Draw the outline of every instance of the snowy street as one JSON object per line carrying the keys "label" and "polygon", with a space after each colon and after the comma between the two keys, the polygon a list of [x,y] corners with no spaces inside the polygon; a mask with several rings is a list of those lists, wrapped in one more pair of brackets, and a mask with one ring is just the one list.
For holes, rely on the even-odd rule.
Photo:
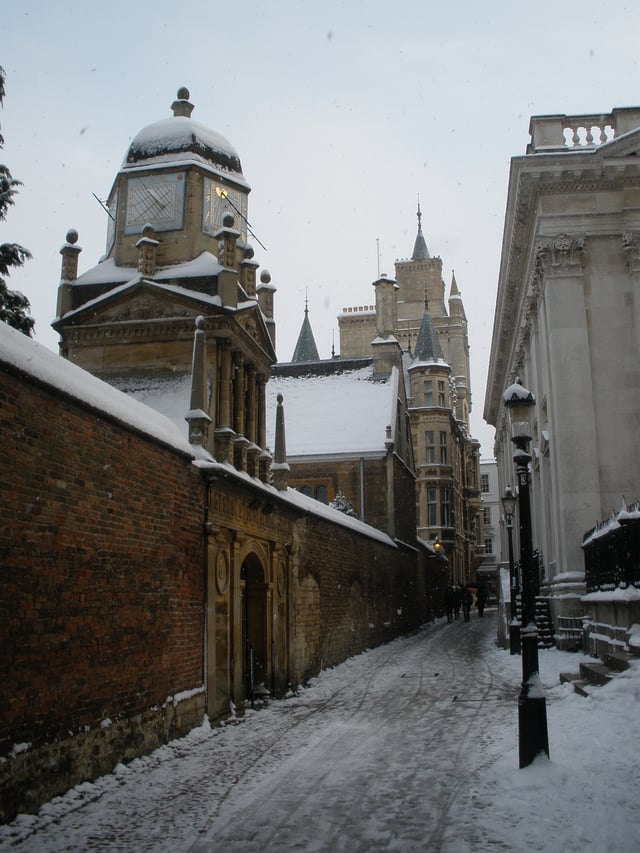
{"label": "snowy street", "polygon": [[521,660],[496,647],[496,611],[490,609],[483,620],[473,613],[471,623],[438,621],[416,634],[358,656],[325,673],[295,695],[213,730],[206,724],[185,737],[91,784],[87,783],[44,806],[37,816],[22,816],[0,830],[0,850],[53,851],[359,851],[377,850],[480,851],[630,851],[639,849],[640,823],[635,798],[640,778],[632,725],[640,693],[640,664],[585,699],[559,683],[558,672],[577,671],[581,656],[551,650],[540,653],[541,676],[546,691],[551,761],[542,759],[526,770],[518,770],[517,707]]}

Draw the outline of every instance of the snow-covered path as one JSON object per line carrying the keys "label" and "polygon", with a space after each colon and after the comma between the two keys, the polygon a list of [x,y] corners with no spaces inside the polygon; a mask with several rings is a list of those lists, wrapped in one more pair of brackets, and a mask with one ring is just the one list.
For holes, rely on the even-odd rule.
{"label": "snow-covered path", "polygon": [[248,850],[369,850],[437,849],[447,830],[449,809],[460,786],[479,774],[491,756],[491,726],[505,724],[512,715],[518,689],[494,676],[482,653],[489,620],[445,624],[369,653],[351,677],[345,671],[335,689],[312,704],[306,703],[299,726],[289,728],[278,747],[279,761],[275,769],[270,758],[247,775],[222,807],[204,842],[193,846],[195,852],[221,847]]}
{"label": "snow-covered path", "polygon": [[636,749],[626,749],[624,737],[635,730],[640,684],[640,666],[585,700],[558,683],[558,671],[576,669],[582,657],[554,651],[541,653],[541,675],[547,694],[551,757],[521,772],[517,767],[517,702],[521,660],[495,647],[496,612],[489,611],[485,619],[428,625],[420,632],[354,658],[323,674],[297,695],[248,714],[240,721],[211,730],[207,725],[94,783],[82,785],[44,807],[37,816],[24,816],[0,830],[0,849],[26,851],[193,851],[445,851],[630,851],[639,849],[640,827],[635,798],[640,778]]}

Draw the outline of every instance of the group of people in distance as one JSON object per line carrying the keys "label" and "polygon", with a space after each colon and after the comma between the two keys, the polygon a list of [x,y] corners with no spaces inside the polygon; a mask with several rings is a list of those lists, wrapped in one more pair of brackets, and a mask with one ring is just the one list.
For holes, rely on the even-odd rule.
{"label": "group of people in distance", "polygon": [[[461,609],[465,623],[470,621],[470,614],[473,603],[473,593],[470,587],[466,585],[459,586],[449,586],[446,591],[445,596],[445,604],[447,620],[449,622],[459,619]],[[486,600],[486,591],[483,585],[479,585],[476,591],[476,605],[479,617],[483,617]]]}

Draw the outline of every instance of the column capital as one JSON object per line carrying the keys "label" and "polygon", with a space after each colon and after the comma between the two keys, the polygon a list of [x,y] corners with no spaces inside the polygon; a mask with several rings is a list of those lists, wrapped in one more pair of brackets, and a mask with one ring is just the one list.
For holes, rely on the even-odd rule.
{"label": "column capital", "polygon": [[622,243],[629,274],[640,273],[640,231],[634,231],[632,232],[626,232],[622,234]]}

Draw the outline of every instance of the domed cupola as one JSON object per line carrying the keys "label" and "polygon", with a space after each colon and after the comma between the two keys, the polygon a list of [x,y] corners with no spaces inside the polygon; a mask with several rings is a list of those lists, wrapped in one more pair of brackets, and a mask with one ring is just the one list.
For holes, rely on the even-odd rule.
{"label": "domed cupola", "polygon": [[134,138],[130,145],[121,169],[137,168],[165,163],[177,164],[182,161],[201,162],[207,165],[218,174],[228,175],[236,180],[242,177],[242,168],[238,154],[229,141],[220,134],[191,119],[191,114],[195,106],[189,102],[190,92],[185,87],[178,89],[177,98],[172,105],[173,117],[155,122],[142,129]]}
{"label": "domed cupola", "polygon": [[158,241],[156,265],[160,267],[191,261],[205,252],[218,257],[218,233],[229,215],[233,217],[232,230],[238,233],[238,265],[242,259],[248,238],[248,199],[250,188],[243,175],[239,155],[226,137],[190,118],[194,109],[188,88],[181,87],[171,106],[173,116],[148,125],[138,132],[131,142],[108,197],[107,205],[109,218],[105,258],[113,258],[117,266],[134,266],[138,265],[139,243],[149,225],[153,230],[152,238]]}

